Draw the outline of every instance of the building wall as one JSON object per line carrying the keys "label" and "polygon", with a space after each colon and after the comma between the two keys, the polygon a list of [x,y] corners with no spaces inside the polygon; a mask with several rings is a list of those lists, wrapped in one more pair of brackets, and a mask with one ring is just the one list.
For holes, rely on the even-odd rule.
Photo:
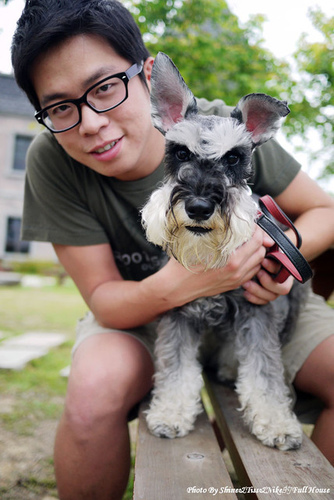
{"label": "building wall", "polygon": [[29,247],[27,253],[12,251],[8,251],[8,221],[15,219],[21,219],[23,206],[24,184],[25,170],[15,170],[14,166],[16,143],[18,137],[29,138],[33,138],[40,130],[39,126],[32,116],[31,117],[6,114],[0,113],[0,260],[24,260],[29,259],[52,260],[56,260],[55,254],[50,243],[32,242],[26,245]]}

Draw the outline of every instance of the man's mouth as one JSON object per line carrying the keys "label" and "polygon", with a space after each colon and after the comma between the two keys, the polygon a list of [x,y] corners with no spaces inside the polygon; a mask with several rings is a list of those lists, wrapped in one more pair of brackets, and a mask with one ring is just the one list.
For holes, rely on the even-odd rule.
{"label": "man's mouth", "polygon": [[99,148],[95,150],[94,149],[94,153],[98,153],[100,154],[105,152],[111,149],[120,141],[118,139],[107,144],[103,147]]}
{"label": "man's mouth", "polygon": [[211,231],[213,229],[200,226],[186,226],[186,229],[196,234],[205,234]]}

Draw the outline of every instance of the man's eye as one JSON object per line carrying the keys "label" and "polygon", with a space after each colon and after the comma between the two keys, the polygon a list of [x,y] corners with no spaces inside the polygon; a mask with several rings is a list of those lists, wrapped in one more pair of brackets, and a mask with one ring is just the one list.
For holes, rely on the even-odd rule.
{"label": "man's eye", "polygon": [[176,158],[180,161],[184,162],[189,160],[191,156],[191,154],[188,148],[184,147],[179,149],[175,152],[175,154]]}
{"label": "man's eye", "polygon": [[124,87],[123,83],[120,79],[116,78],[112,78],[93,89],[89,95],[98,96],[98,97],[106,95],[109,95],[113,93],[123,91]]}
{"label": "man's eye", "polygon": [[113,84],[109,83],[105,83],[96,89],[96,93],[104,93],[109,91],[112,90]]}
{"label": "man's eye", "polygon": [[57,116],[68,113],[72,111],[72,106],[69,104],[61,104],[63,105],[56,106],[49,111],[49,115],[51,112],[51,115],[56,116],[57,114]]}
{"label": "man's eye", "polygon": [[240,161],[240,157],[238,155],[230,153],[232,154],[226,154],[225,159],[226,163],[230,166],[236,166]]}

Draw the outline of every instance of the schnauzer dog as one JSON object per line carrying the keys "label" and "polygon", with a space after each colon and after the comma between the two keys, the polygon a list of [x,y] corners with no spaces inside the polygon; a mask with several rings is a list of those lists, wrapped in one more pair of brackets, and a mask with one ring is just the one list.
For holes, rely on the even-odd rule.
{"label": "schnauzer dog", "polygon": [[[154,191],[142,211],[142,219],[148,240],[161,247],[189,270],[200,264],[205,269],[217,268],[225,265],[229,256],[253,235],[258,208],[251,196],[247,183],[251,173],[251,156],[254,148],[271,139],[290,110],[285,103],[264,94],[251,94],[243,97],[228,118],[198,115],[195,98],[172,61],[164,53],[159,53],[154,64],[152,74],[152,123],[165,135],[166,143],[165,167],[166,178],[163,184]],[[246,301],[240,288],[212,297],[200,298],[164,314],[160,321],[155,349],[156,357],[156,371],[152,400],[146,416],[149,429],[156,436],[172,438],[185,436],[192,430],[197,416],[202,410],[200,395],[202,383],[200,358],[203,354],[202,344],[213,347],[210,362],[221,381],[234,380],[244,418],[252,433],[265,445],[285,450],[298,448],[302,440],[302,430],[292,410],[289,392],[284,380],[284,372],[280,351],[282,343],[286,342],[297,317],[303,294],[303,287],[296,283],[288,296],[282,296],[266,305],[256,306]]]}

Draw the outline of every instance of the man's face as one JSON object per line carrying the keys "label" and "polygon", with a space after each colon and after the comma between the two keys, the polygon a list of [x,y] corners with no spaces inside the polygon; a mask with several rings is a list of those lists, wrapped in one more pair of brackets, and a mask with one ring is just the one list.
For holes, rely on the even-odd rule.
{"label": "man's face", "polygon": [[[128,84],[128,98],[118,108],[99,114],[84,104],[81,105],[82,121],[75,128],[55,135],[58,142],[72,158],[103,175],[115,177],[121,180],[132,180],[144,177],[153,171],[161,161],[164,153],[164,138],[151,124],[149,92],[138,75],[132,78]],[[65,41],[38,58],[32,68],[32,80],[42,108],[65,99],[72,99],[80,97],[92,85],[105,77],[127,70],[133,64],[118,55],[104,39],[91,35],[78,35]],[[144,64],[144,71],[149,84],[153,58],[148,58]]]}

